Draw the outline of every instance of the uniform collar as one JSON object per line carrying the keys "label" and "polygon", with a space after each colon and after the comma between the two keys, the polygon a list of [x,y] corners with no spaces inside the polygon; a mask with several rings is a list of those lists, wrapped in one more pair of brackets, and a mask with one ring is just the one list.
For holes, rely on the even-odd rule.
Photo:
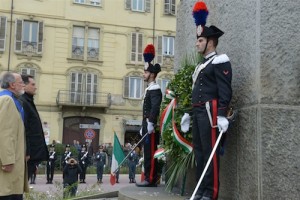
{"label": "uniform collar", "polygon": [[217,54],[216,53],[215,51],[214,51],[210,53],[205,56],[204,58],[207,60],[211,57]]}
{"label": "uniform collar", "polygon": [[153,85],[157,83],[155,81],[151,81],[153,82],[148,83],[148,87],[152,86]]}

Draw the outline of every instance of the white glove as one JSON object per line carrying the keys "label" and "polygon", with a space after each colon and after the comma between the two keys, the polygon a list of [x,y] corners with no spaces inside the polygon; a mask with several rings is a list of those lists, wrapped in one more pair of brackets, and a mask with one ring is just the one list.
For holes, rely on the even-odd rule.
{"label": "white glove", "polygon": [[51,156],[48,158],[53,159],[54,159],[54,156]]}
{"label": "white glove", "polygon": [[190,122],[190,115],[187,113],[185,113],[182,118],[181,121],[181,131],[185,133],[189,130]]}
{"label": "white glove", "polygon": [[107,165],[102,166],[105,168],[106,166]]}
{"label": "white glove", "polygon": [[229,125],[229,122],[226,117],[222,116],[217,116],[217,123],[219,131],[223,131],[224,134],[227,130]]}
{"label": "white glove", "polygon": [[150,123],[147,119],[147,130],[150,135],[154,130],[154,125],[151,121]]}
{"label": "white glove", "polygon": [[142,137],[142,133],[143,127],[142,127],[139,132],[139,133]]}

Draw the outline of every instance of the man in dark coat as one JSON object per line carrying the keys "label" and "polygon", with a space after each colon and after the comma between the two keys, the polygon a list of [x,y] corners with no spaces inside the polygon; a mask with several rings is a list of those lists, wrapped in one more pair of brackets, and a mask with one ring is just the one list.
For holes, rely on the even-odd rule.
{"label": "man in dark coat", "polygon": [[[139,187],[156,187],[158,179],[157,172],[157,159],[154,159],[154,152],[156,151],[159,140],[159,133],[155,132],[155,128],[159,114],[160,110],[160,106],[162,99],[162,94],[160,86],[155,81],[157,75],[161,70],[160,64],[151,64],[152,59],[154,58],[154,54],[155,50],[153,45],[149,45],[145,48],[144,53],[145,65],[143,78],[146,83],[147,81],[148,86],[145,91],[143,102],[143,114],[142,131],[142,135],[148,134],[144,140],[144,158],[145,180],[140,183],[135,183]],[[149,60],[149,55],[153,54]]]}
{"label": "man in dark coat", "polygon": [[23,104],[24,112],[25,114],[24,121],[26,136],[26,156],[28,168],[28,178],[32,176],[36,169],[36,162],[47,161],[49,154],[47,146],[45,141],[43,128],[42,125],[39,114],[34,103],[34,96],[36,93],[37,87],[33,76],[27,75],[22,75],[22,79],[25,85],[25,92],[20,98]]}

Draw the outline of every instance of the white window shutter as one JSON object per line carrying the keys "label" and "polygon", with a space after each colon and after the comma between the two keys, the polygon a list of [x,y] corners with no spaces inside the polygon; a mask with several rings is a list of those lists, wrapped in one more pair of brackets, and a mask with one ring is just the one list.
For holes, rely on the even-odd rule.
{"label": "white window shutter", "polygon": [[142,34],[138,34],[138,53],[137,51],[138,55],[138,62],[142,62],[143,60],[143,35]]}
{"label": "white window shutter", "polygon": [[163,62],[162,47],[162,36],[157,36],[157,43],[156,47],[157,45],[156,54],[156,62],[160,64],[164,63]]}
{"label": "white window shutter", "polygon": [[125,9],[127,10],[131,10],[131,0],[125,0]]}
{"label": "white window shutter", "polygon": [[137,39],[137,35],[136,33],[132,33],[131,38],[131,61],[134,61],[132,62],[136,61],[136,56],[137,52],[136,45],[137,47],[136,41],[137,41],[136,37]]}
{"label": "white window shutter", "polygon": [[4,51],[5,49],[6,34],[6,30],[7,18],[5,16],[1,16],[0,19],[0,51]]}
{"label": "white window shutter", "polygon": [[171,14],[174,15],[176,14],[176,0],[171,0],[170,11]]}
{"label": "white window shutter", "polygon": [[150,14],[151,10],[151,1],[149,0],[145,0],[145,12],[149,12]]}
{"label": "white window shutter", "polygon": [[124,98],[128,98],[129,96],[129,76],[125,76],[123,79],[123,96]]}
{"label": "white window shutter", "polygon": [[17,52],[21,52],[22,50],[22,34],[23,24],[23,20],[17,19],[15,21],[15,51]]}
{"label": "white window shutter", "polygon": [[39,22],[38,25],[38,46],[37,53],[40,54],[42,53],[43,47],[43,36],[44,24],[43,22]]}
{"label": "white window shutter", "polygon": [[164,0],[164,14],[169,14],[170,10],[170,0]]}

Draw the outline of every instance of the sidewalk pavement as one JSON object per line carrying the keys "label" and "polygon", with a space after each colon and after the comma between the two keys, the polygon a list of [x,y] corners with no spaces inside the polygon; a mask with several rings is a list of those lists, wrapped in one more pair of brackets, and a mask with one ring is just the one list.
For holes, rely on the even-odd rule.
{"label": "sidewalk pavement", "polygon": [[[175,190],[171,193],[166,192],[165,189],[164,184],[161,184],[157,187],[147,187],[149,188],[141,187],[136,187],[135,184],[130,184],[129,181],[128,174],[120,174],[119,183],[112,186],[110,183],[110,175],[106,173],[103,177],[103,184],[97,184],[96,174],[88,174],[86,177],[86,184],[79,184],[78,191],[78,195],[83,196],[81,195],[87,196],[93,194],[110,193],[110,195],[103,195],[96,198],[89,198],[94,199],[102,200],[106,199],[115,200],[117,199],[122,200],[182,200],[186,197],[180,196],[180,192]],[[46,184],[46,175],[37,175],[36,184],[30,184],[31,191],[40,193],[41,192],[45,194],[50,197],[57,196],[62,196],[62,174],[55,174],[53,184]],[[138,183],[140,179],[140,175],[136,175],[136,179]],[[118,198],[111,196],[113,194],[117,194],[117,192],[119,196]]]}

